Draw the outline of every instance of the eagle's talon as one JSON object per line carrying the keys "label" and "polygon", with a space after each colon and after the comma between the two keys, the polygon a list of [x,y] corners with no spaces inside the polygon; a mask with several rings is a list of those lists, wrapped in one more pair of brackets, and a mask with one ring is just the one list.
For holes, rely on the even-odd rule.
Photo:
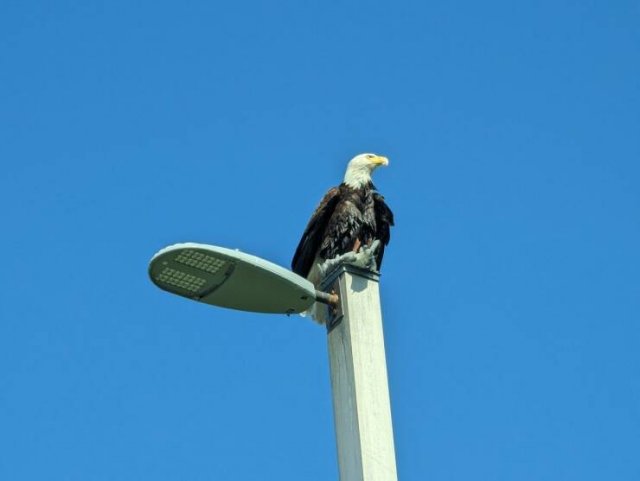
{"label": "eagle's talon", "polygon": [[347,263],[347,264],[356,262],[358,258],[358,254],[350,251],[346,253],[338,256],[334,258],[325,260],[322,264],[318,266],[319,272],[320,270],[321,277],[325,277],[327,273],[333,269],[336,266],[340,264]]}
{"label": "eagle's talon", "polygon": [[350,251],[331,259],[325,260],[319,267],[320,274],[324,278],[326,274],[339,264],[350,264],[359,267],[376,271],[378,268],[376,260],[376,255],[380,246],[380,241],[376,239],[368,246],[362,246],[357,253]]}
{"label": "eagle's talon", "polygon": [[380,240],[376,239],[368,246],[363,247],[357,255],[357,260],[353,263],[357,266],[368,269],[372,270],[377,271],[378,268],[376,260],[376,255],[380,246]]}

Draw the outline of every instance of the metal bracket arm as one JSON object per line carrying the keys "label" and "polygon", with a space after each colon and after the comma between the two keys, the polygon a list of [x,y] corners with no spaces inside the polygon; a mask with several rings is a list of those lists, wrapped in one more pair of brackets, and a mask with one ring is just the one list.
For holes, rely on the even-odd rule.
{"label": "metal bracket arm", "polygon": [[316,290],[315,294],[316,296],[316,301],[335,307],[339,304],[339,296],[334,293],[327,293],[322,291]]}

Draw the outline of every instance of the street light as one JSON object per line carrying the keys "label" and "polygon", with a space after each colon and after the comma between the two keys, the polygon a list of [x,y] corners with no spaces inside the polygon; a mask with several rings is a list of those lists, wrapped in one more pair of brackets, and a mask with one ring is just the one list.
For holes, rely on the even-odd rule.
{"label": "street light", "polygon": [[163,290],[191,299],[216,306],[254,312],[291,314],[303,312],[311,306],[316,299],[316,290],[312,283],[292,272],[268,261],[239,251],[215,246],[193,243],[174,244],[161,250],[150,261],[149,274],[152,281]]}
{"label": "street light", "polygon": [[318,291],[311,282],[284,268],[258,257],[235,250],[203,244],[183,243],[164,248],[152,258],[149,267],[150,278],[161,289],[180,296],[216,306],[255,312],[291,314],[306,311],[315,301],[329,304],[327,326],[332,390],[340,476],[340,481],[397,481],[396,469],[378,282],[378,273],[345,264],[339,264],[325,276],[322,287],[326,292]]}

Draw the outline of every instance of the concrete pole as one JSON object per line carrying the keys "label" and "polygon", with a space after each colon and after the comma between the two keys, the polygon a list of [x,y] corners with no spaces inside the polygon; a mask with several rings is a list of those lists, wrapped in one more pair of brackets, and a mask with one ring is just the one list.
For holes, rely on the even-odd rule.
{"label": "concrete pole", "polygon": [[326,277],[322,287],[327,292],[334,290],[340,297],[340,306],[329,317],[327,325],[335,426],[337,442],[340,481],[397,481],[396,466],[381,313],[378,282],[378,277],[376,273],[348,265],[340,265]]}

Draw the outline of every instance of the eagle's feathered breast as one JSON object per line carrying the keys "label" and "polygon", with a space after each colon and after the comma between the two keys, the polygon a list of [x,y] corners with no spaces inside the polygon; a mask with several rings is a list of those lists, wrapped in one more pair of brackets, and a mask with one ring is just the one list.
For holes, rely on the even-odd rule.
{"label": "eagle's feathered breast", "polygon": [[340,199],[333,214],[330,218],[326,228],[323,241],[318,252],[322,258],[329,259],[345,253],[352,249],[357,240],[364,244],[368,244],[373,238],[376,227],[372,186],[367,186],[360,188],[353,188],[343,184],[339,186]]}

